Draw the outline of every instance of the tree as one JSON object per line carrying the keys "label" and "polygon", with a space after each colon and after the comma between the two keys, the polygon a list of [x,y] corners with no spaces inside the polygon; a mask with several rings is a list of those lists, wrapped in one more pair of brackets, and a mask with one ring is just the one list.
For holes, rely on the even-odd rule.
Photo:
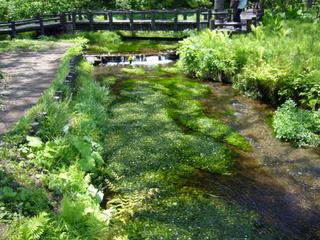
{"label": "tree", "polygon": [[214,3],[214,8],[217,9],[219,10],[217,11],[224,11],[224,0],[215,0]]}
{"label": "tree", "polygon": [[306,2],[307,8],[311,8],[312,6],[312,2],[314,1],[310,0],[306,0]]}

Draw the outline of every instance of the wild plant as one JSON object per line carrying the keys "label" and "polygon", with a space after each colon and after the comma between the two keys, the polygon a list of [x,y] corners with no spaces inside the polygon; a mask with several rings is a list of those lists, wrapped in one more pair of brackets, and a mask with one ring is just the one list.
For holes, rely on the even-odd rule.
{"label": "wild plant", "polygon": [[295,102],[291,100],[288,100],[278,108],[274,115],[274,130],[277,138],[287,141],[296,142],[300,146],[307,146],[305,145],[317,146],[320,144],[320,140],[318,136],[319,130],[320,130],[319,119],[320,112],[315,110],[311,111],[298,109]]}

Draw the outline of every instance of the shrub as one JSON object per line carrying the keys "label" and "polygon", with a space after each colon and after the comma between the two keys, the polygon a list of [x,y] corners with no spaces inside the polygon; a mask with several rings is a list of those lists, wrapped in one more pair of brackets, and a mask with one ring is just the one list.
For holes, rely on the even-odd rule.
{"label": "shrub", "polygon": [[296,142],[301,146],[310,145],[315,146],[319,146],[320,142],[318,135],[320,128],[320,122],[319,118],[320,114],[320,110],[316,111],[301,110],[296,107],[296,103],[292,100],[288,100],[278,108],[274,115],[274,129],[277,138],[287,141],[291,141]]}

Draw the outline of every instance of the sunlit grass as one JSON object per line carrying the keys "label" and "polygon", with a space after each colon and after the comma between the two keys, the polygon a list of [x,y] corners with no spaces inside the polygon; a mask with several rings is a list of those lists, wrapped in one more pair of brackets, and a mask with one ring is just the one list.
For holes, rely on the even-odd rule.
{"label": "sunlit grass", "polygon": [[2,52],[12,50],[18,50],[25,51],[29,50],[34,51],[43,51],[45,50],[54,48],[56,45],[55,43],[43,41],[36,40],[20,39],[14,39],[11,41],[0,41],[0,52]]}

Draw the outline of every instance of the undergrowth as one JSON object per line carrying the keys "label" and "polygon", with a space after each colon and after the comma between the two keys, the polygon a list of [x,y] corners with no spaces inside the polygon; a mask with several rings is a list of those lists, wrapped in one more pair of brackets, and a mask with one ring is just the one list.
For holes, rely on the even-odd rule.
{"label": "undergrowth", "polygon": [[[302,107],[309,110],[314,109],[318,109],[320,105],[319,72],[318,67],[320,46],[318,42],[320,25],[316,22],[311,22],[307,19],[301,18],[298,20],[284,20],[282,17],[266,12],[263,21],[264,25],[256,27],[252,26],[253,33],[245,35],[228,35],[222,32],[206,30],[196,35],[182,41],[179,50],[180,57],[179,64],[186,74],[201,79],[211,79],[216,81],[231,82],[234,88],[244,93],[250,97],[259,98],[279,105],[290,99]],[[297,130],[291,129],[291,136],[298,135]],[[299,138],[291,137],[290,141],[300,141]],[[314,137],[310,135],[310,139],[306,142],[314,142]]]}

